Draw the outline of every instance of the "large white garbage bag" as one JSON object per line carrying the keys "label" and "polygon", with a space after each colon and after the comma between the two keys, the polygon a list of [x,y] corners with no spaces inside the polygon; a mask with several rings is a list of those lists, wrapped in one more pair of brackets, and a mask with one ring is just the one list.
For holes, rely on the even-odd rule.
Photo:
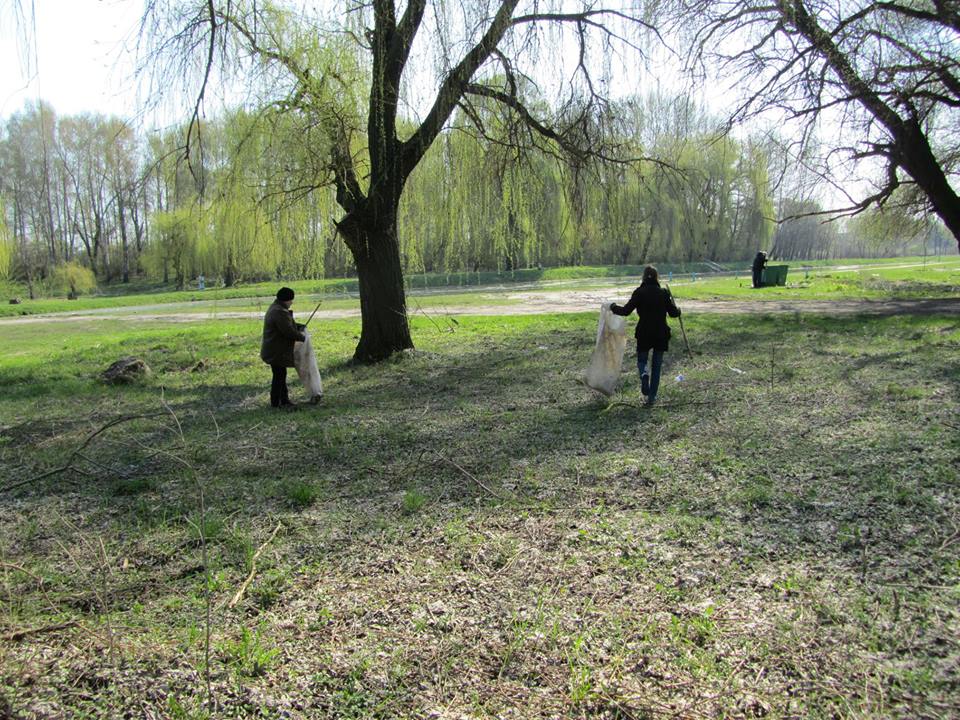
{"label": "large white garbage bag", "polygon": [[585,381],[588,386],[608,396],[614,394],[619,380],[626,343],[626,317],[613,314],[610,309],[610,302],[601,305],[596,344],[585,375]]}
{"label": "large white garbage bag", "polygon": [[309,332],[304,328],[305,342],[295,342],[294,349],[294,362],[297,373],[306,390],[308,399],[313,400],[319,399],[323,393],[321,377],[319,371],[316,357]]}

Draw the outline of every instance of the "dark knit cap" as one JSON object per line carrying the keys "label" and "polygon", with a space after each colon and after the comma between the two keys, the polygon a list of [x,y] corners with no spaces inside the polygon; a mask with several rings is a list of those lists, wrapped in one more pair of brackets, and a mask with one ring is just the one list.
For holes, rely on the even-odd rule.
{"label": "dark knit cap", "polygon": [[276,295],[277,300],[282,302],[289,301],[293,300],[295,296],[294,290],[290,288],[286,287],[281,287],[278,291]]}

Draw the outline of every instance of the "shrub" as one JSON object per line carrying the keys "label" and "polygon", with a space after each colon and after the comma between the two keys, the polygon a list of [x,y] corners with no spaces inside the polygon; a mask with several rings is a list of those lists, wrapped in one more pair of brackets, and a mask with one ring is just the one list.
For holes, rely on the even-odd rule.
{"label": "shrub", "polygon": [[66,291],[69,298],[76,298],[82,293],[97,290],[97,282],[94,273],[88,268],[74,261],[58,266],[54,271],[51,277],[51,283],[54,290],[62,292]]}

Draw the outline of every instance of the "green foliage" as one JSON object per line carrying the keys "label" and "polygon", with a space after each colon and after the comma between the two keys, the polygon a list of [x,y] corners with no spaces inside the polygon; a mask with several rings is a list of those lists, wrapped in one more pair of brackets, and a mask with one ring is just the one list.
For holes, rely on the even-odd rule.
{"label": "green foliage", "polygon": [[876,252],[894,252],[905,246],[909,245],[929,229],[930,221],[923,217],[915,214],[894,200],[880,208],[871,208],[850,220],[848,227],[848,232],[867,247]]}
{"label": "green foliage", "polygon": [[173,695],[167,697],[167,709],[170,715],[173,720],[207,720],[211,717],[209,711],[204,709],[193,709],[182,701]]}
{"label": "green foliage", "polygon": [[222,643],[221,650],[227,662],[235,667],[239,674],[245,676],[253,678],[262,676],[271,669],[280,652],[279,648],[274,647],[267,644],[261,634],[261,627],[253,631],[244,626],[240,631],[240,637],[234,640],[228,639]]}
{"label": "green foliage", "polygon": [[401,511],[407,515],[413,515],[420,511],[427,503],[428,497],[423,493],[415,489],[405,491],[401,503]]}
{"label": "green foliage", "polygon": [[[201,273],[211,286],[276,279],[336,277],[354,273],[353,260],[332,223],[341,213],[331,186],[330,150],[346,136],[362,180],[367,167],[362,108],[369,71],[345,37],[319,37],[272,7],[266,11],[285,45],[315,71],[319,91],[330,99],[291,115],[272,105],[253,111],[237,110],[202,125],[204,154],[195,147],[189,160],[182,156],[182,127],[144,140],[113,118],[57,116],[51,108],[30,109],[8,121],[9,139],[0,145],[0,160],[21,176],[24,192],[7,199],[6,224],[15,209],[22,217],[43,218],[43,188],[70,186],[70,179],[92,171],[110,181],[97,186],[80,185],[64,202],[75,215],[79,234],[69,240],[75,257],[82,250],[101,279],[117,278],[125,258],[131,272],[183,288]],[[519,154],[505,143],[516,140],[516,119],[493,102],[478,102],[473,109],[486,125],[487,139],[455,130],[441,134],[406,183],[398,225],[405,273],[517,272],[546,266],[676,264],[747,261],[759,247],[771,247],[775,215],[816,210],[786,199],[776,208],[768,178],[774,152],[762,138],[735,139],[716,135],[714,118],[688,98],[654,93],[617,102],[615,132],[624,156],[658,158],[619,165],[558,161],[556,146]],[[50,273],[64,258],[49,259],[49,248],[65,254],[42,222],[28,231],[35,242],[0,242],[0,274],[29,282]],[[890,208],[851,221],[851,236],[866,252],[901,251],[917,240],[918,221]],[[841,249],[832,227],[812,219],[785,224],[777,234],[776,250],[784,258],[826,257]],[[35,175],[44,146],[60,148],[50,179]],[[131,195],[137,173],[148,175],[146,196]],[[123,217],[104,215],[103,207],[123,208]],[[149,159],[149,172],[137,165],[140,155]]]}
{"label": "green foliage", "polygon": [[285,496],[295,508],[305,508],[313,505],[320,496],[320,492],[316,485],[307,481],[299,480],[285,484],[283,490]]}
{"label": "green foliage", "polygon": [[7,225],[6,218],[6,212],[4,204],[0,198],[0,281],[4,281],[10,278],[15,256],[15,245],[13,236]]}
{"label": "green foliage", "polygon": [[189,205],[182,208],[154,214],[151,219],[154,239],[144,257],[145,266],[166,283],[172,281],[178,289],[183,289],[187,280],[200,266],[197,260],[198,251],[203,244],[207,229],[205,225],[202,206]]}
{"label": "green foliage", "polygon": [[83,293],[92,291],[97,289],[97,281],[93,271],[77,262],[73,261],[57,266],[54,270],[50,283],[55,290],[68,293],[70,297],[77,297]]}

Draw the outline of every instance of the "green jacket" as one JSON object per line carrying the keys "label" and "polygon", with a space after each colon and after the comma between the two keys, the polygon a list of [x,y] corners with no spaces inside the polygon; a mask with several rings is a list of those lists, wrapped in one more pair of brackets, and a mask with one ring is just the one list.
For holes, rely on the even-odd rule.
{"label": "green jacket", "polygon": [[294,367],[294,343],[306,339],[294,321],[292,311],[285,307],[278,301],[274,301],[267,310],[264,320],[260,357],[266,364],[290,367]]}

